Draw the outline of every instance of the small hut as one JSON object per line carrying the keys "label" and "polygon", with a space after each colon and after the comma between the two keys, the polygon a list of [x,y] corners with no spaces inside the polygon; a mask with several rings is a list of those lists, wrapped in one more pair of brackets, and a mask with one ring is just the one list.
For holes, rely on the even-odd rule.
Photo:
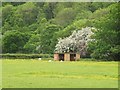
{"label": "small hut", "polygon": [[61,39],[61,37],[58,41],[58,42],[55,47],[56,47],[55,50],[54,56],[54,60],[58,60],[69,61],[75,61],[80,59],[80,54],[82,57],[82,52],[86,52],[88,43],[90,41],[91,41],[93,40],[89,37],[93,34],[92,29],[91,27],[85,27],[87,28],[83,28],[82,30],[75,31],[68,37]]}
{"label": "small hut", "polygon": [[76,53],[54,53],[54,60],[58,61],[62,61],[60,60],[65,61],[76,61],[80,59],[80,54]]}

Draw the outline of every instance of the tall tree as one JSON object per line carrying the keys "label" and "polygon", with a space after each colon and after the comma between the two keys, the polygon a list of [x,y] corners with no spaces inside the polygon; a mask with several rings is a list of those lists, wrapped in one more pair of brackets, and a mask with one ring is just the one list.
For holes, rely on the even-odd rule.
{"label": "tall tree", "polygon": [[56,25],[51,24],[47,26],[46,26],[44,30],[41,31],[40,38],[40,46],[39,50],[43,53],[53,53],[55,44],[52,44],[57,41],[53,41],[56,39],[53,39],[53,37],[55,33],[55,32],[60,30],[60,27]]}
{"label": "tall tree", "polygon": [[65,27],[74,21],[74,20],[76,16],[76,11],[74,9],[70,8],[66,8],[62,10],[56,15],[54,22],[55,22],[55,23],[64,27]]}
{"label": "tall tree", "polygon": [[118,9],[119,7],[120,9],[119,5],[120,7],[119,3],[116,3],[112,5],[107,8],[109,11],[110,12],[106,15],[102,17],[98,20],[97,20],[95,25],[97,29],[93,37],[95,38],[95,41],[91,43],[90,44],[90,48],[92,52],[92,55],[91,56],[95,58],[103,59],[114,60],[119,60],[120,58],[120,37],[119,18],[120,13]]}
{"label": "tall tree", "polygon": [[23,47],[28,40],[29,40],[29,36],[25,33],[22,33],[14,30],[12,31],[8,31],[4,34],[3,39],[3,53],[15,53],[24,51],[23,48]]}

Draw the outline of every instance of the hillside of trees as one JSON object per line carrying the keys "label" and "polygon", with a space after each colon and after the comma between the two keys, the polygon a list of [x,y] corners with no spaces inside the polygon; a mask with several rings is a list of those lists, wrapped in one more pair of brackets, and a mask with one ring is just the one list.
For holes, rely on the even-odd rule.
{"label": "hillside of trees", "polygon": [[58,42],[59,37],[60,38],[64,38],[70,36],[76,29],[76,31],[86,27],[93,27],[97,29],[94,31],[94,35],[91,37],[95,39],[95,41],[94,42],[90,42],[88,47],[87,50],[89,52],[89,56],[98,59],[116,60],[120,60],[120,35],[119,20],[118,16],[120,15],[119,9],[119,3],[105,2],[3,2],[1,7],[2,11],[2,26],[0,30],[2,37],[2,45],[1,43],[3,53],[24,53],[31,54],[35,53],[37,54],[41,53],[46,54],[50,54],[54,53],[55,47],[55,46]]}

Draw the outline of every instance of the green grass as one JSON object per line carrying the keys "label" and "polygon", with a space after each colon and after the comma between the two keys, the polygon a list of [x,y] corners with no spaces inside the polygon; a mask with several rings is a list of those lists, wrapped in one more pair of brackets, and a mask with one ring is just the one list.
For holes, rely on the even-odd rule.
{"label": "green grass", "polygon": [[2,87],[5,88],[117,88],[118,86],[118,62],[102,62],[88,61],[70,62],[60,62],[56,61],[52,62],[35,60],[21,60],[15,59],[13,60],[3,60],[2,63],[2,69],[3,67],[2,75],[3,73],[2,82]]}
{"label": "green grass", "polygon": [[2,60],[0,60],[0,90],[1,90],[2,86],[2,72],[1,74],[2,70]]}

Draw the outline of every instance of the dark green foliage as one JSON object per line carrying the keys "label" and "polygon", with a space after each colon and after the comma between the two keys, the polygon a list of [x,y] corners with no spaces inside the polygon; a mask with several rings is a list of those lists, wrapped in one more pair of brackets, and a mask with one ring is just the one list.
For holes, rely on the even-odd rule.
{"label": "dark green foliage", "polygon": [[2,2],[2,6],[9,5],[10,5],[10,4],[15,6],[20,5],[26,3],[24,2]]}
{"label": "dark green foliage", "polygon": [[115,3],[117,4],[114,4],[108,7],[107,9],[109,12],[109,13],[102,17],[98,20],[95,21],[95,25],[97,29],[97,30],[94,35],[95,41],[90,44],[90,48],[92,52],[92,55],[91,56],[96,58],[99,59],[103,59],[105,58],[109,60],[119,60],[120,58],[120,31],[118,17],[120,14],[119,10],[118,12],[119,4],[120,3]]}
{"label": "dark green foliage", "polygon": [[2,25],[4,26],[5,23],[12,24],[13,24],[13,19],[12,21],[13,17],[13,6],[11,5],[7,5],[4,7],[2,7]]}
{"label": "dark green foliage", "polygon": [[54,12],[53,11],[55,7],[56,3],[55,2],[51,2],[49,3],[45,3],[44,6],[43,10],[44,10],[46,17],[47,20],[54,18]]}
{"label": "dark green foliage", "polygon": [[60,26],[54,25],[51,24],[51,25],[46,26],[45,29],[44,28],[41,32],[40,39],[40,46],[39,51],[40,49],[41,53],[53,53],[56,43],[56,38],[54,38],[52,37],[56,34],[54,33],[60,30]]}
{"label": "dark green foliage", "polygon": [[37,50],[36,49],[38,45],[39,47],[40,41],[40,35],[38,34],[33,34],[30,38],[28,42],[24,45],[25,53],[39,53],[41,51]]}
{"label": "dark green foliage", "polygon": [[112,3],[110,2],[106,2],[108,3],[102,2],[91,2],[91,4],[89,6],[89,10],[93,12],[99,9],[104,8],[110,5]]}
{"label": "dark green foliage", "polygon": [[16,10],[14,14],[14,23],[18,25],[19,26],[29,25],[32,24],[32,23],[37,21],[37,18],[38,12],[37,8],[34,3],[30,2],[28,2],[22,5],[17,6]]}
{"label": "dark green foliage", "polygon": [[24,52],[23,47],[29,39],[29,35],[25,33],[23,33],[16,31],[9,31],[5,33],[3,37],[3,53],[12,53],[23,52],[23,50]]}
{"label": "dark green foliage", "polygon": [[72,23],[76,16],[76,11],[72,8],[66,8],[62,10],[56,15],[56,16],[54,21],[56,24],[61,25],[65,27],[71,23],[71,21]]}

